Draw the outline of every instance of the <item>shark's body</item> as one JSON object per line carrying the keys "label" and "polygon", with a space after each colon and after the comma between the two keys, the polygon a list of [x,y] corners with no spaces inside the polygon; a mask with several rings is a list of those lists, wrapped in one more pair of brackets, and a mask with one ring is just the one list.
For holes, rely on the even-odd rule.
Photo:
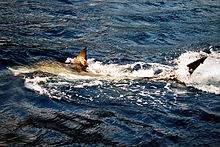
{"label": "shark's body", "polygon": [[[60,75],[64,74],[77,75],[96,76],[101,76],[98,74],[92,73],[87,70],[88,66],[87,59],[87,48],[84,48],[77,57],[73,59],[68,57],[65,63],[53,60],[43,60],[32,65],[25,66],[23,69],[24,72],[26,68],[27,72],[28,71],[27,73],[32,73],[32,75],[41,76],[47,76],[48,74],[53,75]],[[177,80],[178,82],[178,79],[175,73],[175,71],[174,71],[170,73],[166,73],[166,75],[156,75],[152,77],[148,78],[150,79],[161,80]],[[196,69],[197,67],[205,61],[207,57],[203,57],[187,65],[189,74],[191,75]],[[16,73],[16,71],[13,72]],[[22,73],[17,73],[20,74]],[[128,78],[130,77],[125,77]]]}
{"label": "shark's body", "polygon": [[86,54],[86,48],[84,48],[76,58],[69,60],[68,60],[64,63],[65,62],[61,62],[54,60],[42,60],[36,63],[24,66],[18,67],[16,67],[20,69],[19,70],[13,69],[10,70],[16,75],[19,75],[29,73],[33,73],[38,75],[39,76],[44,76],[49,74],[52,75],[59,75],[63,73],[66,74],[83,74],[88,75],[87,68],[88,66]]}

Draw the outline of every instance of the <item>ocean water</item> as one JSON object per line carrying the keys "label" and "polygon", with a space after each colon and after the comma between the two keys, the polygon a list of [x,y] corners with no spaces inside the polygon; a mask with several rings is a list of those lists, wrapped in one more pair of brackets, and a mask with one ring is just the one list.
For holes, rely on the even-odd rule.
{"label": "ocean water", "polygon": [[[220,142],[220,29],[220,0],[197,0],[193,1],[187,0],[142,0],[138,1],[122,0],[98,0],[84,1],[62,0],[0,0],[0,146],[214,146],[219,146]],[[87,53],[89,66],[86,73],[78,73],[67,70],[64,65],[66,60],[77,56],[84,47],[88,48]],[[208,58],[190,75],[186,65],[204,56]]]}

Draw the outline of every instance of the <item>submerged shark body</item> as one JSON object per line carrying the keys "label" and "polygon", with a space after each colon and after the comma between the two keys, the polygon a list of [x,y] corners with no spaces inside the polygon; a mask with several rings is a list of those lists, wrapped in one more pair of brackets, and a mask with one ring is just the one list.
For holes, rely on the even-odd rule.
{"label": "submerged shark body", "polygon": [[82,73],[86,74],[87,72],[88,63],[87,62],[86,52],[87,48],[84,48],[76,58],[69,60],[71,59],[67,59],[65,63],[53,60],[44,60],[37,62],[37,63],[21,67],[19,68],[22,68],[23,72],[17,71],[13,69],[11,69],[15,75],[18,75],[26,73],[32,73],[43,76],[43,75],[47,74],[54,75],[58,75],[63,73],[70,74],[77,74]]}

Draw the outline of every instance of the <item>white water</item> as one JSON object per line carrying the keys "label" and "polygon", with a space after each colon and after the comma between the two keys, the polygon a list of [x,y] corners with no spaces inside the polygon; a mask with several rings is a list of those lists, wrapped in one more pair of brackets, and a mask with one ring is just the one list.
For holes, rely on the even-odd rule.
{"label": "white water", "polygon": [[[139,62],[138,62],[131,64],[122,65],[112,64],[103,64],[102,62],[98,61],[94,61],[94,59],[90,59],[89,61],[88,59],[89,68],[88,66],[88,71],[96,75],[101,75],[106,77],[119,78],[137,78],[146,77],[150,77],[154,76],[154,70],[152,69],[145,69],[144,70],[143,65],[147,63]],[[132,71],[129,69],[135,69],[133,68],[137,65],[141,66],[139,70],[132,70]]]}
{"label": "white water", "polygon": [[201,90],[217,94],[220,94],[220,54],[215,53],[215,54],[210,55],[204,62],[204,64],[200,65],[195,71],[189,79],[193,87],[195,87]]}
{"label": "white water", "polygon": [[[71,74],[70,72],[66,73],[64,71],[66,70],[59,70],[63,72],[52,73],[63,79],[67,81],[86,80],[93,80],[93,82],[89,81],[80,82],[74,86],[80,88],[87,86],[102,85],[102,80],[116,80],[130,78],[130,79],[141,78],[151,78],[156,76],[160,79],[165,79],[170,78],[171,75],[175,75],[178,80],[184,83],[188,86],[192,86],[200,90],[216,94],[220,94],[220,53],[216,52],[213,52],[209,55],[203,52],[187,52],[182,54],[179,58],[174,60],[175,66],[169,66],[157,63],[148,63],[138,62],[131,64],[122,65],[112,64],[104,64],[100,61],[96,61],[93,59],[89,59],[88,62],[89,65],[88,70],[89,74]],[[37,91],[42,94],[47,93],[46,89],[41,87],[38,83],[43,82],[49,82],[46,80],[50,77],[42,78],[36,77],[32,79],[25,78],[26,82],[25,83],[26,87],[32,90]],[[200,58],[205,55],[209,57],[193,72],[192,76],[188,73],[188,68],[186,65]],[[29,73],[33,72],[33,68],[28,69],[27,67],[17,67],[16,69],[10,68],[16,75],[20,73]],[[159,70],[162,72],[158,75],[154,74]],[[138,66],[139,68],[135,70],[135,66]],[[143,65],[148,65],[147,68]]]}
{"label": "white water", "polygon": [[[220,94],[220,53],[213,51],[212,50],[211,54],[206,54],[203,52],[187,52],[183,54],[176,60],[177,66],[177,70],[175,70],[175,73],[179,81],[183,82],[188,86],[192,86],[200,90],[212,93],[219,94]],[[201,58],[202,55],[205,55],[209,57],[204,61],[204,63],[199,66],[193,73],[191,76],[188,72],[187,66],[186,65],[200,58]]]}

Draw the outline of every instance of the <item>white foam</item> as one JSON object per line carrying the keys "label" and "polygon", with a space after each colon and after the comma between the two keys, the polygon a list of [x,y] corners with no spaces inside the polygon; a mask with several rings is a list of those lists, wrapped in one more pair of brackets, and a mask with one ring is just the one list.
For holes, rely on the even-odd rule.
{"label": "white foam", "polygon": [[103,82],[98,80],[94,80],[96,81],[84,82],[80,84],[75,85],[74,87],[77,88],[92,87],[93,86],[103,85]]}
{"label": "white foam", "polygon": [[192,62],[198,60],[196,59],[202,58],[200,57],[206,53],[200,52],[196,52],[188,51],[190,52],[183,53],[179,58],[174,60],[177,64],[176,71],[175,69],[175,74],[178,80],[185,83],[186,83],[190,82],[188,81],[190,77],[190,73],[187,71],[189,71],[187,65]]}
{"label": "white foam", "polygon": [[41,82],[46,82],[47,78],[44,78],[36,77],[32,79],[28,78],[25,78],[25,83],[24,83],[26,88],[28,88],[28,89],[36,91],[40,93],[41,94],[46,94],[47,93],[46,89],[42,88],[39,84]]}
{"label": "white foam", "polygon": [[[152,69],[143,69],[143,65],[147,63],[139,62],[138,62],[131,64],[122,65],[114,64],[103,64],[102,62],[98,61],[94,61],[94,59],[91,59],[89,60],[88,61],[89,64],[88,71],[96,75],[109,76],[109,77],[122,78],[129,78],[148,77],[152,77],[154,74],[154,70]],[[128,69],[132,69],[139,64],[141,68],[138,70],[134,70],[132,71]]]}
{"label": "white foam", "polygon": [[[218,94],[220,94],[220,53],[212,51],[213,52],[209,55],[206,54],[202,52],[187,52],[183,54],[176,60],[177,64],[177,69],[175,72],[178,79],[179,80],[183,82],[188,86],[192,86],[196,88],[204,91],[213,93]],[[201,58],[202,55],[204,55],[208,56],[204,63],[199,66],[193,73],[192,75],[189,74],[188,69],[186,65],[200,58]]]}
{"label": "white foam", "polygon": [[75,58],[70,58],[68,57],[65,62],[66,63],[70,64],[71,63],[75,63],[74,60],[75,62]]}

